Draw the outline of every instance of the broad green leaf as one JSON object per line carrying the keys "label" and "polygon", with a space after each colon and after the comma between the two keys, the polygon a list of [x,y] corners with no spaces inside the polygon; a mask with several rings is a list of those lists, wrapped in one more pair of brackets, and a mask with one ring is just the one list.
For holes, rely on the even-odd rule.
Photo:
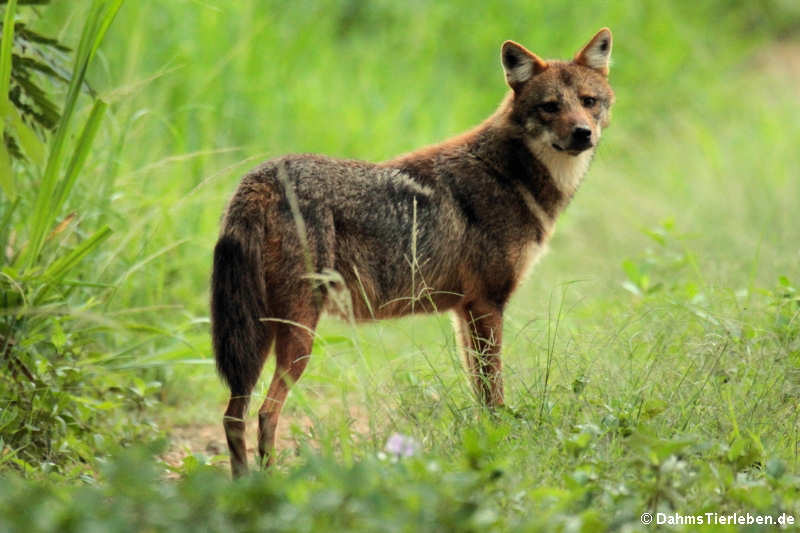
{"label": "broad green leaf", "polygon": [[633,260],[627,259],[622,262],[622,268],[629,280],[638,286],[640,285],[642,274],[637,264]]}
{"label": "broad green leaf", "polygon": [[27,118],[34,121],[44,128],[51,130],[55,128],[58,124],[60,113],[59,109],[46,92],[31,79],[23,77],[15,76],[14,79],[15,84],[21,89],[25,97],[30,99],[39,110],[35,113],[28,113]]}
{"label": "broad green leaf", "polygon": [[[57,71],[50,65],[34,57],[18,55],[12,52],[12,73],[15,68],[20,68],[26,70],[32,70],[37,71],[49,77],[58,79],[68,84],[69,79],[61,73]],[[17,38],[21,37],[18,27],[17,34]]]}
{"label": "broad green leaf", "polygon": [[8,114],[11,118],[15,134],[28,158],[30,158],[34,163],[40,167],[44,166],[45,158],[45,147],[34,131],[22,120],[17,110],[13,107],[9,107]]}
{"label": "broad green leaf", "polygon": [[65,345],[66,345],[67,339],[66,335],[62,328],[59,320],[53,320],[53,329],[51,335],[51,341],[57,350],[62,350]]}
{"label": "broad green leaf", "polygon": [[[15,30],[17,35],[28,41],[49,46],[54,48],[62,52],[70,52],[71,48],[60,43],[57,39],[46,36],[30,29],[23,23],[17,23]],[[35,2],[42,3],[49,3],[50,0],[22,0],[17,4],[22,5]],[[45,57],[41,59],[47,60],[51,58]],[[5,2],[0,0],[0,4]]]}

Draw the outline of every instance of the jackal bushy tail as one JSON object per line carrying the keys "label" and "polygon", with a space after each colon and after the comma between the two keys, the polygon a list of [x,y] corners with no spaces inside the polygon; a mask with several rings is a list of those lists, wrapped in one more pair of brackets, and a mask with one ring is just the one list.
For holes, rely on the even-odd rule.
{"label": "jackal bushy tail", "polygon": [[228,231],[219,238],[214,251],[211,297],[212,336],[218,371],[230,388],[232,395],[248,395],[257,381],[269,346],[271,325],[259,319],[268,316],[265,286],[263,275],[261,247],[264,239],[264,227],[257,222],[251,227],[235,229],[240,231]]}

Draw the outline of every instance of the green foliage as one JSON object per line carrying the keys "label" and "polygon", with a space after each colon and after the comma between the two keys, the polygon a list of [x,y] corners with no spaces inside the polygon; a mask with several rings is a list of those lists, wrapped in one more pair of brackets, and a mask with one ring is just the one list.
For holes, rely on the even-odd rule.
{"label": "green foliage", "polygon": [[24,23],[15,21],[16,5],[45,4],[49,2],[11,1],[6,9],[2,29],[2,40],[0,44],[0,114],[2,118],[0,129],[4,141],[0,147],[0,166],[3,176],[0,185],[8,196],[14,197],[16,193],[10,158],[23,159],[25,155],[39,165],[44,164],[45,148],[42,142],[45,132],[56,129],[61,113],[48,94],[53,83],[69,84],[69,75],[65,67],[64,54],[70,50],[56,39],[45,36],[31,29]]}
{"label": "green foliage", "polygon": [[[88,13],[81,40],[75,56],[75,67],[67,85],[67,98],[60,115],[54,111],[51,119],[59,121],[54,135],[50,140],[47,158],[37,163],[38,157],[19,162],[17,176],[38,180],[38,187],[22,190],[16,197],[13,173],[4,180],[7,186],[0,205],[3,221],[0,245],[5,261],[0,278],[0,363],[4,371],[0,376],[0,461],[31,472],[41,469],[62,470],[65,457],[89,463],[103,446],[99,428],[115,428],[115,409],[128,403],[127,387],[121,386],[120,379],[94,363],[103,353],[98,333],[108,326],[95,326],[87,315],[98,304],[91,278],[86,276],[70,277],[86,257],[95,254],[112,231],[105,225],[87,233],[74,212],[65,216],[63,207],[84,165],[107,105],[99,100],[95,103],[76,141],[68,144],[67,139],[72,132],[75,111],[87,68],[121,2],[96,1]],[[6,61],[10,56],[11,37],[16,30],[20,49],[35,54],[36,48],[31,43],[63,48],[55,42],[27,29],[24,24],[13,25],[14,3],[7,6],[2,51]],[[3,87],[13,102],[19,80],[11,73],[12,83],[9,90],[9,71],[6,67]],[[42,67],[26,62],[27,67],[55,75]],[[135,430],[119,431],[119,438],[130,437]],[[64,167],[60,161],[71,152],[69,163]],[[11,106],[5,105],[5,111],[15,116]],[[23,216],[20,206],[29,207]]]}
{"label": "green foliage", "polygon": [[7,531],[84,531],[89,527],[117,531],[264,531],[334,531],[338,530],[379,531],[479,531],[505,522],[488,504],[493,485],[480,470],[442,472],[443,466],[435,461],[412,460],[395,464],[369,457],[347,466],[332,457],[312,456],[305,465],[286,475],[257,474],[232,485],[226,473],[207,467],[197,468],[177,483],[162,483],[150,457],[140,449],[127,452],[103,469],[103,485],[66,489],[9,479],[0,481],[0,509]]}
{"label": "green foliage", "polygon": [[[642,510],[671,514],[678,510],[684,515],[727,514],[742,509],[776,518],[782,514],[797,515],[800,478],[788,474],[786,464],[775,457],[766,462],[766,467],[737,473],[735,465],[715,458],[725,444],[684,437],[656,438],[645,425],[628,438],[625,450],[613,468],[584,457],[567,460],[561,480],[551,485],[520,480],[535,473],[514,471],[512,460],[521,457],[508,422],[496,421],[464,431],[449,460],[432,451],[394,462],[369,452],[349,463],[336,456],[305,450],[299,463],[289,471],[258,472],[232,483],[227,472],[187,456],[179,481],[164,482],[160,466],[151,456],[162,449],[137,447],[123,451],[102,467],[100,482],[82,486],[61,486],[40,482],[25,482],[14,476],[0,480],[0,514],[4,530],[32,532],[104,530],[111,531],[398,531],[603,531],[639,527]],[[603,447],[604,431],[593,429],[593,447]],[[622,468],[628,474],[621,481],[615,472]]]}

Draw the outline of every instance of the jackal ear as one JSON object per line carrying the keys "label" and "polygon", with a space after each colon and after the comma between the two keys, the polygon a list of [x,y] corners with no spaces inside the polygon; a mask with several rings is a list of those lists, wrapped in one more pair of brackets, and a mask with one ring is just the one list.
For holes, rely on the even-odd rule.
{"label": "jackal ear", "polygon": [[510,40],[503,43],[501,51],[501,59],[508,85],[515,91],[519,90],[523,84],[529,80],[535,75],[546,69],[548,65],[544,61],[521,45]]}
{"label": "jackal ear", "polygon": [[575,63],[589,67],[598,71],[606,77],[609,72],[609,68],[612,45],[612,35],[610,29],[606,28],[602,28],[576,55],[574,59]]}

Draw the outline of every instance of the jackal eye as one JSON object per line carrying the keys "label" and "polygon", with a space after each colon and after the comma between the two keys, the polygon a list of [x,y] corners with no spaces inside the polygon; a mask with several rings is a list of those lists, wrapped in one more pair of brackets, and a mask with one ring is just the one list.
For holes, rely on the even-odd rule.
{"label": "jackal eye", "polygon": [[589,108],[594,107],[597,101],[597,99],[593,97],[587,97],[582,97],[581,100],[583,106]]}
{"label": "jackal eye", "polygon": [[560,103],[553,101],[545,102],[539,105],[539,109],[547,113],[556,113],[560,111]]}

